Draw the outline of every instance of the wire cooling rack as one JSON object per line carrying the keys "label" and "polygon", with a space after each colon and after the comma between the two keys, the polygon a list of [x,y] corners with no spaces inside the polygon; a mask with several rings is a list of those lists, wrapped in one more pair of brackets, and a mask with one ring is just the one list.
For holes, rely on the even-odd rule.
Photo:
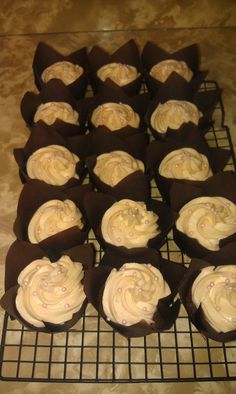
{"label": "wire cooling rack", "polygon": [[[67,382],[149,382],[182,381],[236,380],[236,341],[224,344],[203,337],[190,322],[183,306],[181,306],[180,313],[174,325],[170,330],[145,337],[127,339],[117,333],[100,317],[92,306],[88,305],[84,315],[74,327],[67,332],[52,334],[38,333],[25,328],[5,314],[2,333],[0,356],[0,376],[1,380],[22,381]],[[236,170],[236,163],[229,131],[224,124],[224,110],[221,101],[213,113],[214,124],[206,135],[210,147],[222,147],[231,151],[231,157],[225,169],[229,170]],[[183,255],[174,242],[171,232],[161,250],[163,257],[188,266],[189,260],[187,256]],[[96,249],[96,262],[98,264],[103,254],[91,230],[89,235],[88,242],[93,242]],[[218,87],[215,81],[206,81],[200,89],[209,90]],[[152,198],[161,199],[157,187],[152,183]]]}

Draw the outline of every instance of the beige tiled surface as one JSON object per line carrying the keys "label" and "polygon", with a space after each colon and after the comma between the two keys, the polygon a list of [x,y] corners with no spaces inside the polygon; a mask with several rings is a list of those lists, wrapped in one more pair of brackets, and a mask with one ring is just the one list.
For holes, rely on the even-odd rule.
{"label": "beige tiled surface", "polygon": [[[29,134],[20,115],[19,106],[20,100],[26,90],[34,89],[31,65],[34,51],[38,42],[43,40],[62,52],[67,53],[85,45],[90,49],[95,43],[112,52],[129,39],[134,38],[141,49],[147,40],[155,42],[171,52],[196,41],[199,45],[202,58],[202,68],[209,70],[209,78],[217,80],[223,91],[226,116],[226,122],[230,127],[233,140],[236,146],[236,77],[235,73],[236,55],[236,16],[235,1],[165,1],[125,0],[118,3],[114,0],[108,1],[63,1],[59,0],[49,1],[43,0],[39,1],[3,0],[0,4],[0,90],[1,142],[0,169],[1,194],[0,273],[2,279],[0,283],[0,297],[3,292],[4,260],[8,247],[14,239],[12,227],[16,212],[16,206],[21,188],[16,165],[12,154],[13,148],[24,146]],[[52,393],[62,393],[91,392],[95,391],[105,393],[112,391],[117,393],[124,392],[131,393],[135,392],[162,393],[198,392],[220,393],[224,392],[232,393],[236,384],[228,382],[169,384],[132,384],[128,385],[94,384],[78,385],[0,382],[0,391],[6,393],[24,392],[29,393],[40,393],[48,389]],[[78,32],[62,34],[57,32]],[[1,309],[0,316],[4,314]]]}

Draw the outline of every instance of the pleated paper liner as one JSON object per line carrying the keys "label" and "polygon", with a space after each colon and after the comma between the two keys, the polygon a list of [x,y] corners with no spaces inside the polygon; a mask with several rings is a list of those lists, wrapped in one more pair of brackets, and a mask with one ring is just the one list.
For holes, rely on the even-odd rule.
{"label": "pleated paper liner", "polygon": [[[234,172],[230,171],[226,171],[224,172],[220,172],[207,179],[199,185],[195,185],[175,183],[171,186],[170,193],[170,204],[172,209],[177,212],[187,203],[197,197],[210,196],[219,196],[228,199],[236,205],[236,176]],[[189,237],[174,227],[173,230],[174,239],[179,248],[190,257],[202,258],[210,253],[210,251],[204,247],[195,239]],[[220,240],[219,245],[220,249],[226,244],[236,240],[236,232],[232,235]]]}
{"label": "pleated paper liner", "polygon": [[73,82],[67,86],[72,94],[76,99],[80,99],[84,97],[87,88],[89,72],[88,71],[88,67],[87,50],[85,46],[67,55],[63,55],[56,50],[45,42],[39,42],[35,52],[32,65],[34,74],[35,82],[38,89],[41,90],[45,85],[41,77],[44,70],[55,63],[65,61],[69,62],[73,64],[81,66],[83,69],[82,75]]}
{"label": "pleated paper liner", "polygon": [[60,134],[67,137],[71,136],[85,133],[86,129],[87,114],[90,103],[90,98],[88,98],[77,101],[73,96],[67,87],[59,80],[54,79],[46,83],[39,94],[31,92],[26,92],[22,99],[21,104],[21,112],[22,116],[26,123],[30,128],[35,124],[34,120],[34,116],[39,106],[44,103],[51,102],[65,102],[71,105],[71,106],[79,115],[79,125],[70,124],[58,119],[54,122],[53,126],[55,126]]}
{"label": "pleated paper liner", "polygon": [[38,122],[32,128],[31,134],[24,148],[17,148],[13,151],[15,159],[19,167],[19,171],[22,182],[24,183],[32,179],[28,176],[26,166],[27,166],[27,162],[30,156],[39,149],[46,147],[50,145],[58,145],[67,148],[70,152],[75,154],[79,157],[79,161],[76,165],[76,172],[78,179],[74,177],[70,179],[64,184],[60,186],[56,186],[65,189],[82,183],[86,174],[85,165],[85,160],[88,153],[89,146],[88,139],[88,135],[83,135],[66,138],[59,134],[55,127],[46,125],[44,122]]}
{"label": "pleated paper liner", "polygon": [[[83,314],[88,302],[87,297],[84,301],[79,311],[73,314],[71,319],[61,324],[53,324],[49,322],[44,322],[45,327],[39,328],[32,325],[23,319],[17,310],[15,303],[17,292],[19,286],[17,280],[20,273],[28,264],[37,259],[41,259],[44,257],[48,257],[52,264],[56,261],[63,255],[69,256],[73,262],[77,262],[82,263],[84,271],[85,272],[91,269],[94,263],[94,251],[92,245],[89,244],[76,246],[68,250],[64,250],[61,254],[56,250],[51,250],[51,255],[49,255],[37,245],[33,245],[28,242],[16,240],[11,246],[6,257],[5,276],[5,293],[0,301],[2,308],[10,315],[12,319],[16,319],[24,326],[31,330],[39,332],[46,332],[46,333],[67,331],[70,328],[76,324]],[[53,253],[56,258],[52,261],[51,256]]]}
{"label": "pleated paper liner", "polygon": [[133,81],[121,87],[127,95],[135,95],[139,93],[141,87],[142,81],[142,68],[140,55],[139,50],[134,40],[132,38],[111,54],[109,54],[106,50],[95,45],[93,47],[88,55],[89,65],[91,73],[91,83],[95,94],[100,90],[104,83],[97,75],[98,70],[105,65],[112,63],[119,63],[132,66],[136,68],[139,74],[137,78]]}
{"label": "pleated paper liner", "polygon": [[[165,133],[155,129],[151,123],[151,116],[160,103],[162,104],[170,100],[186,101],[195,105],[202,114],[197,125],[200,131],[204,134],[208,131],[212,124],[212,115],[215,108],[221,97],[221,90],[217,88],[207,91],[202,91],[198,92],[194,91],[193,87],[182,78],[180,79],[176,73],[173,73],[167,80],[149,103],[146,116],[148,125],[152,133],[154,138],[162,140],[174,136],[175,132],[177,136],[181,128],[175,130],[169,127]],[[183,126],[185,123],[183,120]]]}
{"label": "pleated paper liner", "polygon": [[92,190],[91,184],[72,187],[66,190],[62,190],[54,186],[48,185],[43,182],[36,180],[31,180],[24,185],[19,198],[17,210],[17,217],[14,226],[14,232],[18,240],[28,241],[28,226],[32,217],[38,208],[43,204],[48,201],[56,199],[63,201],[67,199],[72,200],[82,213],[84,227],[80,230],[77,225],[60,232],[41,241],[38,245],[47,251],[54,249],[63,250],[68,249],[76,245],[81,244],[86,240],[89,229],[89,225],[86,216],[84,205],[84,198],[87,192]]}
{"label": "pleated paper liner", "polygon": [[[217,251],[216,253],[217,259],[217,263],[211,263],[203,260],[197,259],[193,259],[181,283],[179,288],[179,292],[181,300],[187,311],[189,317],[191,321],[199,331],[202,334],[206,337],[211,339],[215,341],[223,342],[227,342],[231,341],[236,340],[236,329],[224,333],[222,332],[218,332],[210,325],[206,319],[203,311],[201,307],[197,308],[192,300],[192,286],[194,281],[200,273],[203,268],[213,265],[214,266],[232,264],[227,261],[228,252],[227,251],[224,259],[224,249],[220,250],[221,256],[219,260],[219,256]],[[235,244],[234,246],[234,254],[235,252]],[[232,255],[230,260],[232,262]]]}
{"label": "pleated paper liner", "polygon": [[[139,253],[140,248],[133,248],[129,249],[123,246],[119,247],[106,242],[103,238],[101,230],[101,225],[102,219],[105,213],[117,200],[115,197],[108,194],[95,192],[89,192],[86,196],[84,203],[87,217],[92,228],[98,241],[103,249],[110,249],[124,256],[128,256],[134,254]],[[160,233],[155,237],[149,240],[146,247],[159,248],[165,243],[167,235],[171,229],[173,227],[177,217],[177,214],[166,205],[165,203],[151,199],[145,200],[146,206],[148,211],[152,211],[159,216],[157,223],[160,229]]]}
{"label": "pleated paper liner", "polygon": [[[97,128],[91,121],[92,114],[95,109],[99,106],[106,103],[120,103],[129,105],[140,117],[140,123],[138,127],[134,128],[134,134],[138,129],[142,130],[146,126],[144,120],[144,119],[149,101],[149,93],[143,93],[139,95],[132,96],[128,96],[121,88],[112,81],[108,80],[103,85],[99,91],[99,93],[91,99],[90,104],[91,102],[88,118],[88,126],[91,131]],[[116,131],[112,131],[110,132],[115,133],[121,130],[126,132],[127,127],[124,127]],[[127,128],[130,129],[130,127]]]}
{"label": "pleated paper liner", "polygon": [[[141,248],[137,254],[124,257],[111,251],[106,251],[102,259],[100,266],[89,271],[86,276],[85,281],[85,291],[88,298],[98,312],[109,325],[121,334],[127,337],[135,337],[144,336],[156,332],[167,330],[172,326],[178,315],[180,304],[177,296],[178,286],[182,279],[186,269],[181,265],[161,258],[160,254],[155,249],[149,249]],[[119,269],[124,263],[128,264],[130,262],[135,262],[141,264],[150,264],[161,271],[164,279],[168,284],[171,290],[171,294],[168,296],[159,300],[156,311],[153,317],[153,323],[149,324],[144,320],[130,326],[127,326],[113,322],[107,319],[103,309],[102,298],[106,280],[113,268]]]}
{"label": "pleated paper liner", "polygon": [[184,183],[191,185],[201,186],[203,181],[198,181],[182,179],[167,178],[159,174],[159,167],[163,159],[172,151],[183,148],[192,148],[201,154],[205,155],[209,161],[209,165],[212,170],[213,174],[215,174],[223,170],[230,156],[230,152],[228,149],[218,148],[210,148],[196,126],[192,124],[188,124],[188,133],[183,141],[175,141],[171,139],[161,140],[163,141],[156,140],[151,142],[147,149],[146,159],[147,171],[151,173],[164,200],[169,203],[169,195],[170,189],[173,183],[179,183],[180,185]]}

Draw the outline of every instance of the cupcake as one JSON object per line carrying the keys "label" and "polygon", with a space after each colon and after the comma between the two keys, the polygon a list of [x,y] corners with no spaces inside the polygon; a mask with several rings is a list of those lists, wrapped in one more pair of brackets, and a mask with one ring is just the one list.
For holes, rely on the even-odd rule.
{"label": "cupcake", "polygon": [[235,315],[236,311],[235,302],[236,272],[236,264],[229,264],[226,260],[222,261],[222,265],[214,265],[202,260],[193,260],[179,288],[181,299],[187,311],[192,322],[203,335],[216,341],[225,342],[231,341],[236,339],[236,322]]}
{"label": "cupcake", "polygon": [[30,136],[24,148],[18,148],[14,150],[14,155],[19,167],[21,179],[24,182],[30,179],[38,179],[48,184],[64,188],[70,187],[74,185],[82,183],[85,173],[84,161],[88,150],[88,145],[87,136],[77,136],[66,139],[58,133],[53,126],[53,130],[48,126],[43,123],[39,123],[34,126]]}
{"label": "cupcake", "polygon": [[47,250],[51,248],[61,250],[67,249],[85,241],[89,229],[83,205],[83,200],[86,193],[91,190],[91,185],[76,186],[70,188],[65,191],[46,184],[36,180],[32,180],[25,184],[20,195],[17,211],[17,218],[14,225],[14,230],[18,239],[28,241],[34,244],[38,244]]}
{"label": "cupcake", "polygon": [[109,325],[124,336],[131,337],[143,336],[151,333],[168,329],[172,326],[178,314],[180,304],[178,299],[175,299],[177,291],[178,284],[182,278],[185,271],[184,267],[178,264],[162,259],[157,251],[153,249],[142,249],[139,254],[131,255],[125,258],[110,251],[105,252],[99,267],[91,270],[86,277],[85,282],[85,291],[89,300],[98,311],[98,312]]}
{"label": "cupcake", "polygon": [[134,40],[130,40],[111,54],[97,46],[93,47],[88,56],[91,73],[92,86],[95,92],[98,92],[99,90],[108,79],[112,81],[124,90],[127,94],[131,95],[138,94],[140,90],[142,81],[142,74],[140,56],[137,46]]}
{"label": "cupcake", "polygon": [[71,94],[68,88],[59,80],[52,79],[46,84],[38,95],[28,91],[24,96],[21,102],[21,113],[25,121],[30,127],[39,122],[43,122],[49,126],[54,125],[59,131],[59,132],[65,136],[69,136],[84,133],[85,131],[85,125],[87,114],[87,101],[85,100],[76,101],[74,97]]}
{"label": "cupcake", "polygon": [[44,42],[40,42],[36,49],[33,61],[33,70],[35,79],[35,83],[39,90],[52,79],[57,79],[61,81],[65,84],[76,99],[80,99],[84,97],[88,82],[87,59],[87,52],[85,47],[82,48],[66,56],[61,54],[53,48]]}
{"label": "cupcake", "polygon": [[77,246],[60,254],[54,251],[57,256],[53,261],[45,252],[37,246],[21,241],[15,241],[10,248],[6,260],[6,286],[5,293],[1,300],[1,306],[9,313],[12,318],[16,318],[23,325],[32,330],[47,332],[58,332],[67,330],[77,322],[82,315],[87,304],[87,300],[84,290],[84,276],[86,271],[93,266],[93,249],[91,245],[85,245]]}
{"label": "cupcake", "polygon": [[89,127],[92,131],[100,126],[104,126],[112,132],[126,131],[127,127],[133,129],[133,133],[137,133],[144,125],[144,119],[149,97],[147,93],[131,97],[127,96],[123,90],[111,81],[105,83],[98,95],[94,97],[93,103],[91,105],[89,119]]}
{"label": "cupcake", "polygon": [[90,192],[86,195],[85,205],[86,213],[98,241],[104,249],[108,248],[118,251],[118,253],[125,255],[139,251],[140,248],[147,247],[160,247],[165,241],[165,237],[169,232],[175,221],[176,215],[168,206],[161,202],[150,199],[146,201],[138,201],[127,199],[116,200],[113,196],[107,194]]}
{"label": "cupcake", "polygon": [[223,170],[229,158],[230,153],[229,150],[218,148],[209,148],[205,140],[201,135],[196,126],[190,124],[185,126],[187,132],[184,141],[175,141],[171,139],[167,139],[162,141],[155,140],[148,146],[146,156],[147,170],[150,171],[164,200],[169,202],[169,192],[173,182],[196,185],[200,184],[213,175],[213,174]]}
{"label": "cupcake", "polygon": [[200,185],[196,186],[175,184],[171,187],[170,194],[171,207],[180,213],[174,229],[174,240],[181,250],[186,253],[191,257],[202,257],[211,252],[217,251],[225,244],[235,239],[236,233],[236,197],[235,193],[236,187],[236,178],[234,172],[230,172],[219,173],[211,177]]}

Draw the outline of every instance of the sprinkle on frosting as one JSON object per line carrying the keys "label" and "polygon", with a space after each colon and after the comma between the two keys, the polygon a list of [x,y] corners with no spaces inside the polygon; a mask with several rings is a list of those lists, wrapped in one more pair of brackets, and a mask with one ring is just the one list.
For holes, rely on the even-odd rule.
{"label": "sprinkle on frosting", "polygon": [[232,330],[236,330],[236,265],[224,265],[216,267],[212,266],[203,268],[195,280],[192,287],[192,301],[198,309],[200,304],[205,317],[208,322],[216,331],[225,333]]}
{"label": "sprinkle on frosting", "polygon": [[170,288],[163,278],[161,272],[156,268],[149,264],[141,264],[133,262],[130,262],[123,265],[120,270],[113,269],[107,279],[105,285],[102,299],[103,309],[107,319],[120,324],[128,326],[132,325],[144,320],[149,324],[153,323],[153,317],[160,299],[170,294]]}
{"label": "sprinkle on frosting", "polygon": [[34,243],[38,243],[47,238],[72,227],[77,225],[81,230],[83,227],[82,214],[73,201],[66,199],[65,201],[57,200],[50,200],[45,203],[39,207],[32,217],[29,224],[28,229],[28,235],[30,242]]}
{"label": "sprinkle on frosting", "polygon": [[144,202],[138,202],[127,199],[123,199],[113,204],[105,213],[102,219],[101,229],[104,240],[109,243],[116,246],[123,246],[127,248],[146,247],[149,240],[153,238],[160,233],[160,230],[157,223],[158,217],[154,212],[148,211]]}
{"label": "sprinkle on frosting", "polygon": [[84,71],[82,67],[79,65],[77,65],[67,61],[61,61],[53,64],[46,68],[42,73],[41,77],[44,83],[46,83],[52,79],[58,79],[62,81],[65,85],[69,85],[72,83],[82,75]]}
{"label": "sprinkle on frosting", "polygon": [[228,237],[236,232],[236,205],[228,199],[221,197],[199,197],[192,200],[183,206],[180,211],[176,224],[177,229],[188,236],[197,240],[206,249],[214,251],[219,250],[219,241],[224,238]]}
{"label": "sprinkle on frosting", "polygon": [[173,59],[170,59],[159,62],[152,67],[150,71],[150,75],[161,82],[165,82],[171,74],[173,72],[175,72],[181,76],[188,82],[192,79],[193,75],[193,73],[191,69],[190,69],[185,61],[178,61]]}
{"label": "sprinkle on frosting", "polygon": [[201,154],[192,148],[180,148],[182,149],[175,150],[166,155],[159,165],[159,172],[163,177],[177,179],[184,179],[196,181],[203,181],[212,176],[212,172],[209,166],[208,158],[205,155]]}
{"label": "sprinkle on frosting", "polygon": [[125,151],[112,151],[112,152],[99,155],[97,158],[96,164],[93,171],[103,182],[113,187],[114,186],[127,176],[136,171],[140,170],[144,173],[144,165],[141,161],[134,158]]}
{"label": "sprinkle on frosting", "polygon": [[77,125],[79,124],[79,116],[78,112],[74,110],[70,104],[65,102],[49,102],[41,104],[40,104],[34,116],[34,121],[35,123],[39,121],[40,120],[44,121],[47,125],[51,125],[58,119],[63,121],[66,123]]}
{"label": "sprinkle on frosting", "polygon": [[76,172],[76,165],[80,160],[78,156],[71,152],[63,146],[59,145],[48,145],[48,146],[41,148],[37,150],[31,155],[27,161],[26,169],[29,177],[33,179],[37,179],[42,180],[47,183],[53,185],[63,185],[67,182],[72,178],[79,178]]}
{"label": "sprinkle on frosting", "polygon": [[[18,278],[19,287],[17,292],[16,301],[16,308],[24,320],[36,327],[44,327],[44,321],[55,324],[62,324],[71,319],[73,314],[79,311],[86,297],[81,282],[84,276],[83,267],[81,263],[75,263],[67,256],[63,256],[56,262],[52,263],[46,258],[34,260],[22,270]],[[57,273],[60,269],[60,274]]]}
{"label": "sprinkle on frosting", "polygon": [[101,125],[105,126],[112,131],[115,131],[124,127],[129,126],[136,128],[140,127],[139,126],[140,120],[139,115],[135,112],[133,110],[128,104],[108,102],[98,106],[92,113],[91,121],[95,127],[101,126]]}
{"label": "sprinkle on frosting", "polygon": [[194,104],[190,102],[181,100],[169,100],[162,104],[160,103],[154,111],[151,116],[150,121],[152,127],[160,133],[166,133],[168,128],[175,130],[178,130],[182,124],[190,122],[198,126],[199,120],[202,116],[202,114]]}
{"label": "sprinkle on frosting", "polygon": [[140,74],[135,67],[130,65],[119,63],[110,63],[101,67],[97,72],[97,77],[103,81],[104,81],[109,78],[110,79],[118,85],[120,86],[124,86],[132,82],[137,79]]}

